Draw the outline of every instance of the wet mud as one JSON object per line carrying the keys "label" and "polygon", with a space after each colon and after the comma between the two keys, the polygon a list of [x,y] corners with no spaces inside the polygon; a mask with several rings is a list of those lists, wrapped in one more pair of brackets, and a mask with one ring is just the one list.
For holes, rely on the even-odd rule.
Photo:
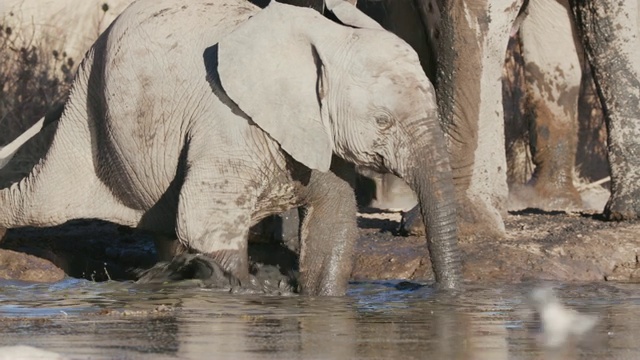
{"label": "wet mud", "polygon": [[[464,274],[466,280],[477,283],[496,282],[517,282],[534,280],[581,281],[625,281],[640,282],[640,265],[637,260],[640,249],[640,222],[609,222],[596,213],[584,212],[569,213],[560,211],[548,212],[531,209],[510,212],[505,218],[506,237],[502,239],[483,236],[467,236],[460,239],[460,245],[463,252]],[[356,265],[352,276],[357,279],[430,279],[432,275],[428,258],[421,255],[427,252],[426,241],[418,237],[394,237],[394,230],[380,231],[380,228],[392,229],[400,217],[388,214],[384,216],[372,216],[361,222],[362,234],[357,248]]]}

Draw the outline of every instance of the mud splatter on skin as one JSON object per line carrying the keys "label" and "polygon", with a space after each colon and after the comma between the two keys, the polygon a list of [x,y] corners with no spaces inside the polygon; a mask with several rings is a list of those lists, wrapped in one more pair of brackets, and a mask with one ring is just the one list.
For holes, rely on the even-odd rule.
{"label": "mud splatter on skin", "polygon": [[[557,105],[562,108],[567,119],[576,119],[577,101],[580,87],[576,86],[567,87],[564,72],[559,68],[555,68],[555,74],[552,75],[545,72],[536,64],[532,62],[528,62],[525,66],[526,81],[530,84],[534,85],[542,96],[546,96],[546,100]],[[563,119],[559,118],[560,122]]]}
{"label": "mud splatter on skin", "polygon": [[637,41],[633,37],[636,31],[626,27],[624,21],[630,22],[631,15],[625,12],[626,2],[600,2],[594,3],[581,0],[572,0],[571,4],[576,20],[578,29],[582,32],[582,38],[595,81],[598,95],[603,105],[603,112],[607,125],[609,149],[609,159],[612,181],[612,195],[605,209],[605,215],[612,220],[636,219],[640,214],[640,145],[637,141],[640,137],[640,83],[637,72],[633,69],[632,54],[628,54],[625,50],[637,46]]}
{"label": "mud splatter on skin", "polygon": [[573,184],[573,170],[575,162],[577,138],[577,111],[580,77],[580,63],[575,44],[571,21],[565,1],[540,0],[527,9],[527,18],[521,25],[519,36],[523,43],[522,54],[525,64],[524,69],[526,93],[524,105],[529,125],[529,136],[533,161],[536,167],[528,184],[532,189],[519,189],[519,186],[512,186],[512,192],[531,193],[525,197],[530,206],[550,210],[563,210],[582,207],[581,199]]}
{"label": "mud splatter on skin", "polygon": [[543,100],[532,101],[529,95],[528,108],[531,124],[529,132],[533,162],[536,166],[528,185],[532,187],[536,194],[535,199],[529,206],[548,210],[569,209],[581,208],[582,204],[581,198],[573,184],[573,169],[576,154],[577,130],[574,122],[559,121]]}

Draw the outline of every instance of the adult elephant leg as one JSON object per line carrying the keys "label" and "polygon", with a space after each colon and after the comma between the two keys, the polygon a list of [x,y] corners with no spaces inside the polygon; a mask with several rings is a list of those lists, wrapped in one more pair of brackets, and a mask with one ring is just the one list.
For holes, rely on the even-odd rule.
{"label": "adult elephant leg", "polygon": [[440,117],[448,137],[454,181],[458,198],[458,206],[461,219],[460,225],[462,233],[474,233],[483,232],[490,235],[502,236],[505,232],[502,216],[505,212],[508,193],[506,177],[506,161],[504,147],[504,132],[501,84],[502,69],[510,32],[520,7],[519,2],[511,0],[489,1],[442,1],[438,3],[441,13],[438,46],[438,66],[436,87]]}
{"label": "adult elephant leg", "polygon": [[558,209],[573,209],[582,207],[582,199],[573,184],[573,170],[576,156],[577,138],[577,108],[581,77],[581,67],[574,39],[571,17],[568,0],[537,0],[531,2],[526,10],[528,14],[524,19],[520,28],[527,94],[525,107],[530,116],[531,150],[535,169],[529,184],[533,189],[533,196],[523,199],[528,206],[549,210]]}
{"label": "adult elephant leg", "polygon": [[640,215],[640,41],[638,26],[640,19],[640,5],[637,0],[625,1],[601,1],[571,0],[572,9],[576,18],[576,22],[594,78],[600,99],[603,105],[603,110],[608,132],[608,153],[611,171],[611,195],[604,212],[608,218],[616,220],[637,219]]}
{"label": "adult elephant leg", "polygon": [[607,145],[606,141],[607,135],[606,127],[602,111],[602,107],[596,89],[590,67],[585,58],[582,62],[582,76],[580,93],[578,103],[578,134],[577,158],[576,163],[580,170],[580,175],[590,182],[604,179],[610,176],[609,169],[610,168],[607,157]]}
{"label": "adult elephant leg", "polygon": [[262,236],[266,237],[266,239],[285,246],[287,248],[293,252],[299,253],[299,229],[300,225],[299,208],[292,208],[287,211],[277,215],[273,215],[261,221],[264,226],[262,230]]}
{"label": "adult elephant leg", "polygon": [[389,173],[385,173],[383,174],[379,174],[375,182],[376,184],[376,198],[372,204],[372,207],[381,209],[394,211],[401,210],[408,210],[416,206],[417,202],[416,196],[408,185],[401,178]]}
{"label": "adult elephant leg", "polygon": [[352,269],[353,250],[357,235],[356,212],[356,205],[355,196],[351,185],[353,181],[353,167],[334,156],[330,172],[324,173],[316,171],[312,171],[308,185],[302,195],[304,203],[302,214],[300,233],[300,280],[301,293],[319,295],[344,295]]}

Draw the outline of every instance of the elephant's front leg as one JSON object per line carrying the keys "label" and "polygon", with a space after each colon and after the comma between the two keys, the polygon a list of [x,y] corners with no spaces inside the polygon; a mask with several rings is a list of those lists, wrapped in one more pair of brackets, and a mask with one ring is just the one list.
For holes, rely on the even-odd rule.
{"label": "elephant's front leg", "polygon": [[447,134],[453,178],[458,204],[458,214],[461,234],[473,236],[481,234],[498,237],[504,236],[505,230],[502,214],[506,213],[508,190],[506,179],[506,158],[504,148],[504,132],[501,82],[503,63],[510,32],[520,6],[520,1],[506,0],[495,0],[486,2],[454,1],[437,2],[442,4],[438,43],[437,97],[440,118]]}
{"label": "elephant's front leg", "polygon": [[304,199],[305,205],[302,212],[300,235],[301,244],[300,255],[300,292],[305,294],[320,295],[344,295],[352,269],[353,257],[353,250],[357,235],[355,195],[350,184],[352,176],[352,168],[345,164],[338,163],[334,160],[331,172],[323,173],[313,170],[309,183],[304,192]]}
{"label": "elephant's front leg", "polygon": [[256,202],[251,197],[248,184],[241,184],[238,178],[222,176],[211,172],[211,161],[200,161],[191,166],[181,189],[179,198],[176,231],[179,241],[192,253],[202,254],[212,259],[221,267],[225,274],[236,279],[241,283],[247,283],[249,279],[247,242],[251,221],[252,206]]}

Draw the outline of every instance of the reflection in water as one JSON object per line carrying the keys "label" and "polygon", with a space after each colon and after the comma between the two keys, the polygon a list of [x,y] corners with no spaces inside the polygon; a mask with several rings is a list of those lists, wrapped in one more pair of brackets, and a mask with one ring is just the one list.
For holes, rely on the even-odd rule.
{"label": "reflection in water", "polygon": [[562,302],[585,313],[595,314],[601,319],[585,341],[570,343],[557,350],[546,350],[540,344],[540,321],[527,304],[528,286],[481,287],[468,289],[460,293],[437,292],[428,287],[400,290],[392,283],[353,283],[348,295],[340,298],[286,297],[228,294],[200,288],[191,283],[163,287],[111,282],[103,283],[70,280],[52,285],[0,284],[0,346],[25,344],[67,355],[73,358],[169,358],[192,359],[208,358],[259,359],[280,358],[321,359],[410,359],[414,358],[455,359],[604,359],[633,358],[640,347],[636,340],[640,330],[640,290],[630,285],[593,285],[559,287],[557,292]]}

